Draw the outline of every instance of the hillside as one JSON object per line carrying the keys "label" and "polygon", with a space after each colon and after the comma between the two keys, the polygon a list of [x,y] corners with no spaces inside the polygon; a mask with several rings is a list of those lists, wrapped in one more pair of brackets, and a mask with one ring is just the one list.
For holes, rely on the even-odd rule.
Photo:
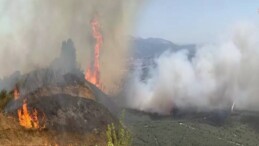
{"label": "hillside", "polygon": [[106,144],[106,137],[105,132],[99,131],[95,131],[91,133],[80,134],[65,132],[67,133],[62,133],[46,129],[41,131],[28,130],[20,126],[18,120],[12,117],[4,115],[0,112],[0,141],[1,145],[70,145],[84,145],[95,146],[96,144],[101,146]]}
{"label": "hillside", "polygon": [[[12,98],[7,104],[2,112],[0,112],[0,143],[4,145],[70,145],[68,144],[77,145],[87,145],[92,146],[98,145],[102,146],[107,144],[106,132],[108,124],[113,124],[118,125],[118,121],[115,115],[116,107],[113,103],[110,98],[92,84],[84,80],[84,78],[78,78],[71,74],[64,75],[64,80],[61,86],[57,83],[51,84],[37,84],[43,86],[34,86],[29,83],[27,87],[26,84],[32,81],[27,79],[28,77],[37,83],[41,83],[42,80],[48,83],[44,78],[45,71],[36,71],[20,78],[24,79],[26,80],[21,80],[18,84],[24,88],[22,88],[20,97],[16,100]],[[32,128],[26,128],[19,124],[19,110],[24,114],[26,113],[24,105],[32,118],[28,123],[33,123]],[[37,119],[39,127],[35,128],[34,121],[35,117]],[[9,96],[12,96],[14,91],[11,91]],[[31,89],[35,89],[31,92],[27,92]],[[39,73],[43,76],[38,76]]]}

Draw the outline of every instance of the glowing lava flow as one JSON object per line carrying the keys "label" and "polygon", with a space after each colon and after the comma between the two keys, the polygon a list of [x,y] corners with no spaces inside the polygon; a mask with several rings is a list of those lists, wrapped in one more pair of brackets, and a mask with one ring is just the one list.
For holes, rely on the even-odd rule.
{"label": "glowing lava flow", "polygon": [[99,64],[100,48],[102,47],[103,41],[103,37],[101,33],[100,32],[100,25],[97,19],[95,17],[91,22],[92,30],[92,34],[96,41],[94,51],[94,61],[93,66],[88,67],[85,74],[85,79],[87,80],[98,87],[99,88],[103,88],[101,87],[100,78],[100,62]]}
{"label": "glowing lava flow", "polygon": [[[26,128],[27,129],[37,129],[41,128],[39,122],[38,117],[38,113],[36,109],[34,109],[32,113],[29,112],[27,106],[26,100],[24,100],[23,104],[22,109],[19,109],[18,112],[18,116],[20,125]],[[45,128],[45,125],[44,126]]]}

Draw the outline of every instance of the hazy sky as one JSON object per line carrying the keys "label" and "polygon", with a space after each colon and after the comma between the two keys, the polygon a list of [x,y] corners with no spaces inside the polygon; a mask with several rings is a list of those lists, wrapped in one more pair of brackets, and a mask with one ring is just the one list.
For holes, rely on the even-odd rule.
{"label": "hazy sky", "polygon": [[146,38],[147,37],[158,37],[170,40],[177,43],[203,43],[210,42],[218,38],[221,34],[225,32],[238,23],[246,22],[258,24],[259,20],[259,14],[257,10],[259,9],[259,0],[148,0],[148,2],[143,6],[141,11],[137,18],[136,30],[134,35],[137,36]]}

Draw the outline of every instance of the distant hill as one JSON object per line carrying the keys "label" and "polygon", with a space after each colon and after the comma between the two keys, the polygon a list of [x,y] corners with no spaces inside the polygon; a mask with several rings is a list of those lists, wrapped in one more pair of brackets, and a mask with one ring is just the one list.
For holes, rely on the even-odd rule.
{"label": "distant hill", "polygon": [[132,37],[131,39],[130,37],[130,49],[132,54],[132,58],[131,58],[129,67],[131,71],[133,71],[137,68],[141,67],[142,71],[141,80],[145,80],[148,76],[149,70],[151,66],[155,67],[156,66],[155,59],[159,57],[162,54],[168,51],[171,52],[175,52],[183,50],[187,50],[189,61],[195,55],[197,46],[193,44],[179,45],[167,40],[159,38],[149,38],[145,39],[141,38],[136,38]]}
{"label": "distant hill", "polygon": [[160,55],[164,52],[166,51],[170,51],[174,52],[185,49],[188,50],[189,54],[189,57],[192,57],[195,53],[196,45],[192,44],[183,45],[179,45],[175,44],[170,41],[159,38],[149,38],[145,39],[141,38],[131,38],[130,43],[130,47],[132,51],[133,49],[133,54],[134,58],[139,59],[148,58],[152,58],[156,57]]}

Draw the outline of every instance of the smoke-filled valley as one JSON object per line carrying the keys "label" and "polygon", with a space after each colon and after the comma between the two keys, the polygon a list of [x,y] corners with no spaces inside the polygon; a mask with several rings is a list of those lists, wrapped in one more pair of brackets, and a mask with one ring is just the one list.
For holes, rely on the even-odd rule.
{"label": "smoke-filled valley", "polygon": [[[174,108],[180,108],[184,109],[192,108],[198,111],[205,111],[221,109],[224,110],[232,108],[246,110],[258,110],[259,94],[257,89],[258,85],[257,75],[259,70],[258,67],[258,29],[256,26],[238,25],[233,31],[229,38],[215,44],[207,44],[196,46],[196,50],[191,46],[183,46],[180,49],[169,44],[164,52],[154,56],[142,58],[143,62],[147,60],[154,63],[136,65],[138,69],[129,75],[128,83],[125,90],[127,97],[127,103],[129,107],[135,108],[144,111],[162,114],[170,114]],[[163,41],[160,46],[163,48]]]}

